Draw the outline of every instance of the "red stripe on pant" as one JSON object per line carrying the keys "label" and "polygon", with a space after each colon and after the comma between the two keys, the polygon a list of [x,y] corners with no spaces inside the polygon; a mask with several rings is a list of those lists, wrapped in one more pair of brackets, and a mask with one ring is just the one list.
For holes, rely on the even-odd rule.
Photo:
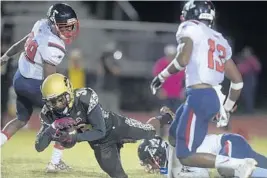
{"label": "red stripe on pant", "polygon": [[189,115],[189,116],[186,129],[186,133],[185,137],[186,141],[186,146],[189,147],[190,135],[191,130],[191,126],[193,118],[193,113],[194,115],[193,110],[190,110]]}

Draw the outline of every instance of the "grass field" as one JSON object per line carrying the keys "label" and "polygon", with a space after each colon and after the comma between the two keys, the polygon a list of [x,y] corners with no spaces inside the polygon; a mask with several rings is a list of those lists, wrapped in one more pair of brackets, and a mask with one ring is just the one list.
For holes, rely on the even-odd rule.
{"label": "grass field", "polygon": [[[74,169],[69,173],[59,173],[51,175],[44,172],[46,165],[50,160],[52,147],[51,145],[48,149],[41,153],[36,152],[34,148],[34,144],[35,136],[36,132],[30,131],[20,131],[5,145],[3,147],[1,151],[2,160],[1,165],[1,172],[3,178],[46,178],[50,177],[61,178],[103,178],[107,177],[105,173],[100,169],[93,155],[93,152],[87,143],[80,143],[76,145],[73,149],[65,150],[64,153],[64,160]],[[137,144],[127,144],[122,150],[122,159],[123,165],[130,178],[158,178],[162,176],[151,175],[145,173],[139,163],[137,155]],[[257,151],[267,156],[267,151],[266,147],[267,143],[267,139],[252,138],[251,143],[253,148]]]}

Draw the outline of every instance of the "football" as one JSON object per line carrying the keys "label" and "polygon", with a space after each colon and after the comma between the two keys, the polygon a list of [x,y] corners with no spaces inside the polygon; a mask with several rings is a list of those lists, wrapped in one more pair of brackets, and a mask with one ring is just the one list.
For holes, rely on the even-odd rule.
{"label": "football", "polygon": [[64,132],[67,132],[68,136],[68,139],[67,140],[60,143],[64,148],[72,148],[76,143],[77,132],[75,128],[73,127],[70,128],[61,130]]}

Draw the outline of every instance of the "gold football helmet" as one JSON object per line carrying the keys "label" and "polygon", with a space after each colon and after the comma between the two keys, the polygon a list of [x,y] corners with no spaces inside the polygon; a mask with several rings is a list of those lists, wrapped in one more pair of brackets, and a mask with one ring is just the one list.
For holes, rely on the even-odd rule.
{"label": "gold football helmet", "polygon": [[67,77],[61,74],[57,73],[50,75],[43,81],[41,88],[42,95],[44,100],[45,104],[49,109],[58,114],[63,115],[67,114],[69,112],[73,105],[74,99],[74,95],[71,83]]}

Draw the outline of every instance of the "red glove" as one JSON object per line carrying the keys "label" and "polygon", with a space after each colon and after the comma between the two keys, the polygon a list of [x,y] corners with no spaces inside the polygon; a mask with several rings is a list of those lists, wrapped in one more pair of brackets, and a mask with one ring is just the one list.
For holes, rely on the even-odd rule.
{"label": "red glove", "polygon": [[67,117],[63,118],[57,119],[52,123],[52,127],[55,129],[63,130],[64,129],[68,129],[72,127],[76,124],[76,121],[71,118]]}

